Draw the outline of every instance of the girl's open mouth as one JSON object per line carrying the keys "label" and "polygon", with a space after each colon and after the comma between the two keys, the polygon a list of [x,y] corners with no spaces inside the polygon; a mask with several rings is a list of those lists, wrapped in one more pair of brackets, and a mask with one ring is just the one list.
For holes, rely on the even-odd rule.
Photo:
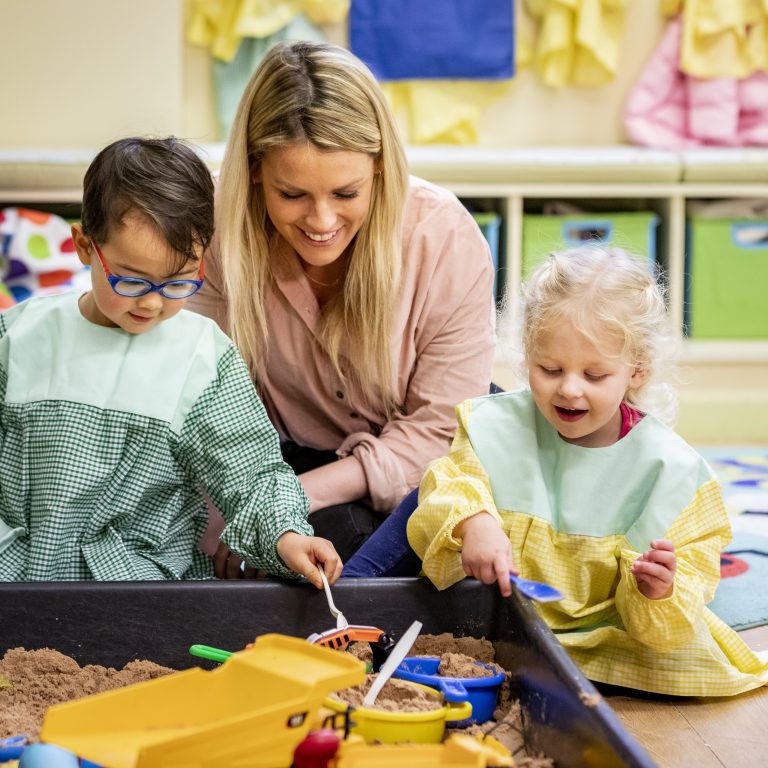
{"label": "girl's open mouth", "polygon": [[578,421],[581,418],[587,413],[587,410],[575,409],[571,409],[555,406],[555,409],[558,415],[563,421],[570,422]]}

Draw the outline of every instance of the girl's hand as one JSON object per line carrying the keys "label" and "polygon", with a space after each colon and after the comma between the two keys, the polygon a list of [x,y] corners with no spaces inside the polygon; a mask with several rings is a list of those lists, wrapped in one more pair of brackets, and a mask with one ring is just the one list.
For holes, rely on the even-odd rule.
{"label": "girl's hand", "polygon": [[462,565],[466,574],[488,584],[497,581],[502,596],[509,596],[512,590],[508,573],[517,573],[512,564],[512,553],[510,540],[493,517],[485,512],[481,512],[461,522],[454,530],[454,537],[463,539],[462,550]]}
{"label": "girl's hand", "polygon": [[315,586],[319,589],[324,588],[317,568],[322,567],[329,584],[333,584],[341,575],[343,564],[332,543],[326,539],[301,535],[295,532],[290,531],[285,533],[277,541],[277,553],[290,569],[305,577]]}
{"label": "girl's hand", "polygon": [[636,579],[640,591],[646,598],[654,600],[667,598],[673,593],[674,581],[676,569],[676,557],[674,553],[674,544],[668,540],[653,540],[651,544],[651,548],[635,561],[632,566],[632,572]]}

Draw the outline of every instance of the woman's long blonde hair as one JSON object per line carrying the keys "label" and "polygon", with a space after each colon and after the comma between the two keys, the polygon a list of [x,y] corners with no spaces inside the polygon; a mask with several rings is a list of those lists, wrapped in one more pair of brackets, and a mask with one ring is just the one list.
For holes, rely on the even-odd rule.
{"label": "woman's long blonde hair", "polygon": [[369,215],[353,241],[342,290],[323,309],[318,339],[341,378],[354,378],[366,393],[381,395],[389,410],[396,407],[392,374],[390,334],[401,265],[401,220],[408,180],[405,156],[393,119],[380,87],[366,66],[345,49],[327,43],[303,42],[277,44],[267,55],[251,79],[241,99],[228,142],[221,170],[219,216],[217,224],[225,284],[229,298],[229,332],[246,360],[258,384],[263,375],[269,340],[264,295],[272,276],[268,243],[274,230],[269,220],[261,186],[252,182],[252,175],[268,152],[285,144],[309,142],[319,149],[361,152],[374,158],[378,172],[374,176]]}
{"label": "woman's long blonde hair", "polygon": [[541,335],[565,318],[600,349],[608,339],[618,340],[622,346],[621,359],[629,365],[647,371],[644,383],[637,389],[628,390],[625,401],[669,424],[674,424],[677,410],[677,397],[673,385],[677,347],[666,306],[663,284],[650,272],[647,261],[615,247],[583,246],[550,255],[546,262],[536,269],[524,285],[524,305],[521,318],[524,359],[529,360]]}

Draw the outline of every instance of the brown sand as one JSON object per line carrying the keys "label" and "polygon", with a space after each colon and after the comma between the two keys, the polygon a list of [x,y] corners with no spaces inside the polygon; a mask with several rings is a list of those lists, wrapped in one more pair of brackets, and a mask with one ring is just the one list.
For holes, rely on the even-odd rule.
{"label": "brown sand", "polygon": [[24,734],[36,741],[46,710],[52,705],[159,677],[174,671],[149,661],[131,661],[121,670],[94,665],[79,666],[76,661],[54,650],[48,649],[27,651],[21,648],[7,650],[0,663],[0,677],[10,682],[11,686],[0,689],[0,738]]}
{"label": "brown sand", "polygon": [[347,652],[367,664],[371,662],[373,656],[370,644],[366,642],[353,642],[348,645]]}
{"label": "brown sand", "polygon": [[504,671],[500,666],[494,663],[485,662],[486,666],[477,663],[476,658],[460,653],[443,653],[438,669],[438,674],[444,677],[467,678],[474,678],[491,677]]}
{"label": "brown sand", "polygon": [[[436,696],[406,681],[392,678],[385,683],[374,703],[368,708],[393,712],[413,712],[439,710],[443,707],[442,696]],[[331,696],[355,707],[361,707],[364,698],[377,676],[376,674],[368,674],[364,682],[359,685],[345,689]]]}
{"label": "brown sand", "polygon": [[441,656],[446,653],[459,653],[485,663],[494,662],[495,654],[493,644],[484,638],[456,637],[449,633],[443,633],[438,635],[422,635],[417,637],[410,654],[416,656]]}

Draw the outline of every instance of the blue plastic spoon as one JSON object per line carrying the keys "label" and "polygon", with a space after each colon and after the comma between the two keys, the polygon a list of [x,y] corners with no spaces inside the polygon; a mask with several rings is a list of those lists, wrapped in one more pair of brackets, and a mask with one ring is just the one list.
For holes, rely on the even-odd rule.
{"label": "blue plastic spoon", "polygon": [[510,573],[509,576],[510,580],[522,594],[531,599],[541,602],[547,602],[561,600],[564,596],[559,590],[552,586],[541,582],[525,579]]}

